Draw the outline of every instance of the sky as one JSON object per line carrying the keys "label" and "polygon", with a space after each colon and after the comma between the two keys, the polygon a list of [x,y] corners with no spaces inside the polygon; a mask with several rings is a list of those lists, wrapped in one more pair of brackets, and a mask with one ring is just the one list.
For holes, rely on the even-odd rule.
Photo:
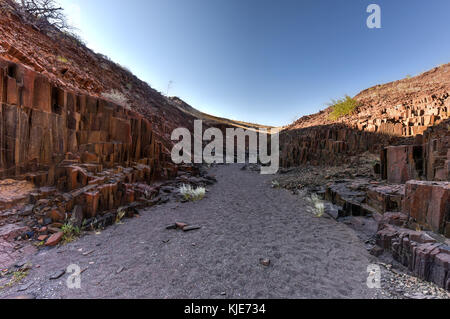
{"label": "sky", "polygon": [[[114,61],[126,67],[152,87],[171,96],[178,96],[197,109],[216,116],[262,124],[278,126],[289,124],[299,117],[317,112],[325,108],[330,101],[347,95],[353,96],[361,91],[372,86],[419,74],[438,65],[450,62],[450,25],[448,17],[450,1],[442,0],[218,0],[58,0],[64,8],[70,22],[90,48],[109,57]],[[366,22],[370,14],[365,10],[373,2],[381,7],[381,29],[368,29]]]}

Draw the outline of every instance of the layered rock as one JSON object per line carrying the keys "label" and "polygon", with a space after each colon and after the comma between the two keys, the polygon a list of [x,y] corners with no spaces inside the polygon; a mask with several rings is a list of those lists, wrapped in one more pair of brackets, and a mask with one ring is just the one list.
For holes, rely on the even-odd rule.
{"label": "layered rock", "polygon": [[444,244],[438,242],[430,236],[423,232],[419,232],[398,227],[388,224],[382,224],[377,235],[377,244],[385,250],[391,252],[395,260],[401,263],[414,273],[414,275],[424,280],[436,283],[440,287],[450,290],[450,247]]}
{"label": "layered rock", "polygon": [[[280,137],[282,165],[286,167],[309,163],[314,165],[331,163],[344,160],[350,155],[359,154],[368,151],[378,154],[386,147],[404,145],[426,145],[423,150],[417,149],[390,149],[392,162],[406,162],[403,167],[391,168],[394,170],[401,169],[393,179],[404,181],[424,174],[431,180],[437,178],[443,179],[448,172],[449,160],[448,156],[449,142],[447,137],[449,133],[448,125],[442,125],[450,116],[450,63],[424,73],[416,77],[373,87],[362,92],[354,98],[359,104],[354,112],[335,121],[330,118],[332,107],[313,115],[303,117],[284,129]],[[442,129],[434,131],[440,124]],[[421,166],[417,173],[415,167]],[[394,167],[390,163],[386,167]],[[416,137],[423,135],[423,139]]]}
{"label": "layered rock", "polygon": [[394,185],[376,182],[372,182],[366,179],[354,179],[356,180],[347,179],[328,184],[323,195],[324,199],[336,205],[339,211],[339,217],[353,216],[383,215],[389,212],[401,211],[403,203],[405,191],[403,185]]}
{"label": "layered rock", "polygon": [[321,165],[330,164],[332,165],[337,162],[342,162],[350,156],[363,153],[368,151],[372,153],[378,153],[387,145],[401,143],[401,138],[384,134],[377,134],[369,132],[361,131],[343,124],[333,124],[329,125],[319,126],[284,131],[280,133],[280,162],[283,167],[298,166],[304,164]]}
{"label": "layered rock", "polygon": [[[44,77],[26,68],[0,59],[0,84],[1,90],[0,125],[0,176],[16,176],[30,172],[47,171],[46,176],[33,180],[40,186],[62,184],[67,188],[73,187],[75,173],[71,175],[71,164],[81,163],[97,165],[101,167],[112,167],[118,164],[126,166],[134,162],[149,165],[151,169],[151,176],[155,178],[162,174],[163,163],[168,163],[167,150],[163,149],[161,142],[153,134],[152,125],[149,121],[138,114],[106,100],[63,90],[53,85]],[[34,179],[33,175],[28,175],[27,179]]]}
{"label": "layered rock", "polygon": [[425,131],[423,136],[419,135],[416,137],[414,145],[391,146],[384,149],[381,153],[381,168],[382,178],[387,180],[392,183],[404,183],[413,179],[420,179],[442,181],[450,181],[450,129],[449,131],[450,120],[445,120],[438,126],[432,127]]}
{"label": "layered rock", "polygon": [[427,180],[450,181],[450,119],[438,125],[430,128],[424,133],[423,140],[423,150],[424,154],[423,173]]}
{"label": "layered rock", "polygon": [[[51,210],[45,214],[50,214],[53,219],[63,221],[66,213],[71,211],[75,205],[82,205],[85,217],[94,217],[98,212],[110,210],[134,201],[138,196],[134,189],[134,183],[149,183],[155,180],[177,176],[177,167],[172,164],[168,151],[154,132],[152,123],[137,113],[106,100],[83,94],[64,90],[53,84],[45,77],[23,66],[0,59],[0,178],[10,177],[30,182],[33,186],[44,190],[41,194],[34,196],[24,195],[23,201],[36,201],[50,196],[56,191],[65,195],[53,206],[43,203]],[[3,206],[15,204],[5,198]],[[44,191],[46,187],[52,187],[54,191]]]}
{"label": "layered rock", "polygon": [[384,149],[381,154],[381,166],[382,178],[387,180],[391,183],[396,183],[400,184],[413,179],[417,179],[423,176],[423,165],[424,161],[423,148],[421,145],[401,145],[399,146],[390,146]]}
{"label": "layered rock", "polygon": [[433,231],[433,232],[445,235],[450,238],[450,182],[437,182],[415,181],[409,181],[406,183],[405,196],[403,203],[403,213],[409,217],[411,222],[417,223],[424,228]]}

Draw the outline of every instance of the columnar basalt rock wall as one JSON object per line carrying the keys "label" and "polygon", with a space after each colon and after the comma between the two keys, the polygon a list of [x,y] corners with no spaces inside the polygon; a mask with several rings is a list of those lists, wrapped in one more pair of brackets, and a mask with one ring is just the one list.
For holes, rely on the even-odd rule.
{"label": "columnar basalt rock wall", "polygon": [[282,167],[297,166],[308,163],[314,165],[332,165],[344,161],[350,155],[354,155],[366,152],[379,153],[384,146],[391,144],[400,143],[401,138],[384,134],[377,134],[359,130],[343,124],[332,124],[285,131],[280,133],[280,159]]}
{"label": "columnar basalt rock wall", "polygon": [[444,244],[439,243],[430,236],[423,232],[419,232],[403,228],[387,223],[382,223],[377,234],[377,244],[385,250],[391,252],[394,259],[401,263],[411,271],[416,276],[424,280],[432,282],[445,289],[450,290],[450,248]]}
{"label": "columnar basalt rock wall", "polygon": [[450,182],[431,182],[410,180],[406,183],[405,196],[403,203],[403,213],[416,223],[433,232],[442,234],[449,238],[450,238]]}
{"label": "columnar basalt rock wall", "polygon": [[355,123],[358,129],[371,132],[388,134],[399,136],[415,136],[424,133],[428,128],[438,124],[442,121],[450,117],[450,100],[448,91],[443,93],[419,96],[408,100],[398,105],[390,105],[386,106],[377,112],[369,107],[358,114],[358,119]]}
{"label": "columnar basalt rock wall", "polygon": [[381,154],[382,177],[392,183],[405,183],[410,180],[417,179],[423,179],[431,181],[450,181],[450,120],[446,120],[439,125],[431,127],[416,139],[415,145],[404,145],[393,147],[388,147],[383,150]]}
{"label": "columnar basalt rock wall", "polygon": [[111,168],[116,165],[129,166],[133,163],[147,164],[151,169],[151,178],[156,178],[164,173],[164,167],[170,167],[168,153],[153,133],[151,123],[140,115],[108,101],[85,95],[63,90],[52,84],[43,76],[22,66],[0,59],[0,177],[15,176],[30,179],[39,186],[59,184],[66,188],[72,188],[69,173],[71,164],[92,164],[104,168]]}
{"label": "columnar basalt rock wall", "polygon": [[[424,172],[429,178],[442,177],[447,171],[443,168],[447,164],[448,137],[442,138],[442,134],[446,135],[445,128],[433,133],[431,128],[447,120],[450,116],[450,100],[448,92],[443,94],[426,96],[414,99],[392,108],[386,107],[371,114],[363,110],[355,116],[349,116],[342,119],[340,123],[310,126],[311,123],[315,123],[314,117],[322,121],[327,112],[322,112],[317,115],[301,120],[297,123],[298,128],[294,125],[283,131],[280,136],[281,152],[281,162],[284,167],[293,166],[309,163],[314,165],[325,164],[331,164],[337,161],[345,160],[346,156],[367,152],[378,153],[386,147],[405,144],[410,145],[422,145],[421,135],[425,134],[424,143],[432,143],[419,156],[427,166]],[[409,157],[418,157],[417,153],[407,153],[405,158]],[[392,149],[390,153],[399,153],[403,150]],[[415,173],[408,168],[413,179]],[[435,172],[436,168],[440,168],[441,172]],[[421,151],[413,148],[411,152]]]}
{"label": "columnar basalt rock wall", "polygon": [[428,180],[450,181],[450,120],[447,120],[439,125],[430,128],[424,133],[423,142],[424,161],[423,166],[424,174]]}

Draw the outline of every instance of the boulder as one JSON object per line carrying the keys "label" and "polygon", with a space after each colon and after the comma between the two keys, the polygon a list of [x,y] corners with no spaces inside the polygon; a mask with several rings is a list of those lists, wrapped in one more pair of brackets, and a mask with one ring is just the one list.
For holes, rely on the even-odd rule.
{"label": "boulder", "polygon": [[64,233],[63,232],[59,232],[54,234],[49,237],[46,243],[46,246],[55,246],[60,243],[64,235]]}

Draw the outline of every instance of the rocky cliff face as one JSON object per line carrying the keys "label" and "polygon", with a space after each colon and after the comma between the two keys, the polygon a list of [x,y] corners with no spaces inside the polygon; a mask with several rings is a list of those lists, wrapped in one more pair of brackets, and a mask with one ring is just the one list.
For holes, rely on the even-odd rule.
{"label": "rocky cliff face", "polygon": [[62,222],[77,212],[81,220],[95,217],[100,213],[116,209],[121,206],[141,202],[151,206],[150,200],[159,193],[147,185],[156,180],[177,177],[178,168],[172,164],[168,151],[155,131],[152,123],[141,115],[104,99],[63,89],[50,82],[48,78],[21,65],[0,59],[0,178],[12,177],[20,182],[10,180],[4,186],[21,191],[13,196],[2,196],[0,203],[0,210],[18,205],[24,209],[24,205],[31,203],[32,214],[44,224],[45,217],[56,223]]}
{"label": "rocky cliff face", "polygon": [[171,144],[170,135],[173,129],[179,127],[185,127],[192,128],[194,117],[178,108],[168,99],[132,74],[130,71],[100,54],[95,53],[77,40],[62,34],[49,36],[25,24],[13,15],[7,12],[3,12],[0,16],[0,57],[19,64],[39,73],[56,86],[61,89],[79,94],[83,94],[102,99],[106,99],[139,113],[152,123],[153,133],[159,136],[160,141],[169,148]]}
{"label": "rocky cliff face", "polygon": [[[65,90],[54,85],[45,77],[25,67],[0,59],[0,94],[1,100],[0,116],[1,120],[0,133],[1,156],[0,161],[0,177],[15,176],[27,173],[25,177],[32,180],[39,186],[49,186],[55,184],[69,184],[73,182],[65,179],[72,163],[93,164],[107,168],[117,165],[127,166],[134,162],[150,165],[153,178],[162,175],[163,166],[169,163],[168,152],[153,131],[152,123],[139,114],[108,101],[84,94],[79,94]],[[36,173],[42,170],[49,173]]]}
{"label": "rocky cliff face", "polygon": [[[398,156],[410,157],[413,172],[402,177],[392,178],[404,183],[409,177],[416,177],[423,176],[431,180],[448,180],[448,172],[448,125],[444,123],[450,118],[450,63],[413,78],[399,81],[375,87],[362,92],[354,98],[360,103],[355,112],[336,121],[330,119],[331,108],[311,116],[303,117],[285,129],[281,134],[281,143],[282,165],[286,167],[308,163],[315,164],[328,164],[338,161],[342,161],[346,156],[358,154],[368,151],[378,154],[387,146],[406,145],[416,145],[420,147],[401,150],[392,148],[388,151],[390,155],[384,156],[391,158],[393,163],[397,160],[394,154],[397,150]],[[389,164],[388,167],[394,168],[393,164]],[[401,152],[409,154],[400,155]]]}
{"label": "rocky cliff face", "polygon": [[[450,63],[412,78],[377,86],[364,91],[355,97],[359,104],[355,112],[336,121],[330,120],[331,108],[310,116],[303,117],[285,129],[280,135],[281,151],[281,163],[284,167],[299,166],[305,164],[344,167],[351,158],[367,156],[368,152],[379,156],[380,161],[374,161],[373,176],[350,176],[333,180],[329,178],[319,189],[325,199],[333,204],[327,208],[329,215],[338,218],[353,216],[374,216],[379,226],[375,241],[379,249],[389,252],[395,260],[407,267],[418,277],[433,282],[446,289],[450,290],[450,249],[446,238],[450,238],[450,85]],[[301,186],[303,177],[293,179]],[[327,172],[329,168],[323,167],[323,171]]]}

